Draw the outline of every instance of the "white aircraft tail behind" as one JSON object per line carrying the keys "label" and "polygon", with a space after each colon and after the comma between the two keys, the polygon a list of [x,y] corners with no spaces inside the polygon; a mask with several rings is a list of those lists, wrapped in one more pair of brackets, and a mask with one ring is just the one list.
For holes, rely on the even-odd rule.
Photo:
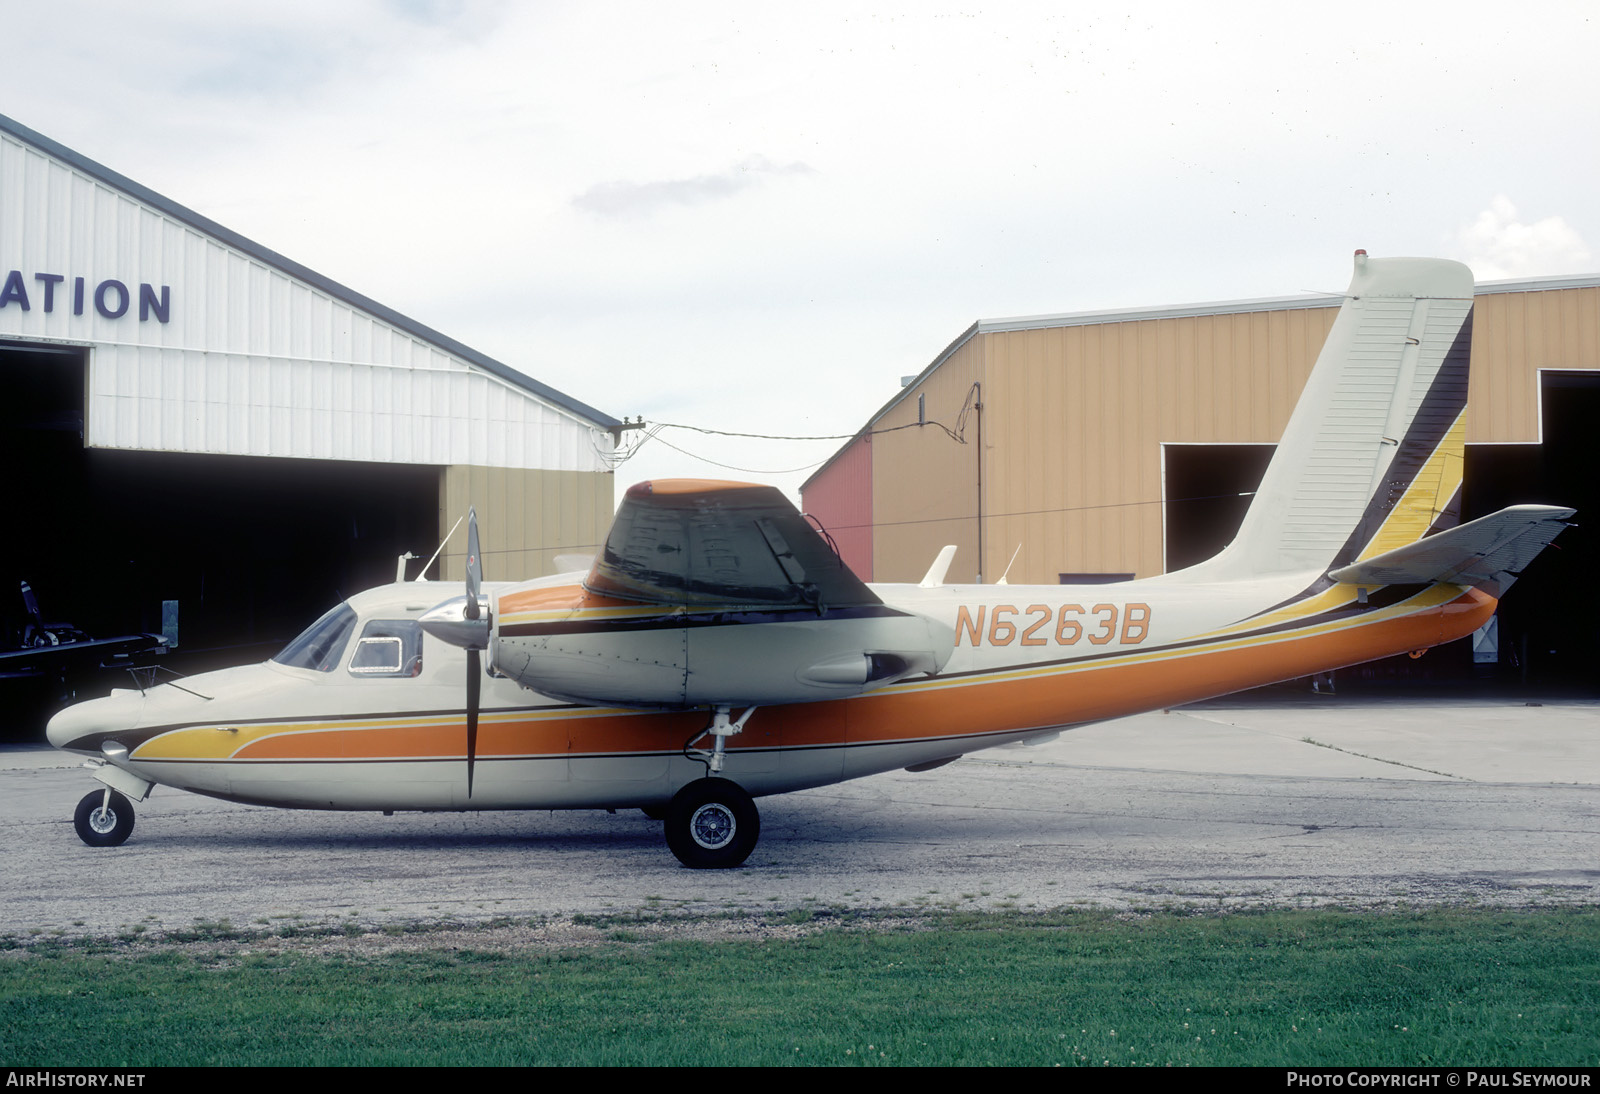
{"label": "white aircraft tail behind", "polygon": [[1446,259],[1371,259],[1358,250],[1351,286],[1235,540],[1215,558],[1172,575],[1178,581],[1218,581],[1322,570],[1347,566],[1413,542],[1433,529],[1453,526],[1457,519],[1464,452],[1463,440],[1474,284],[1469,268]]}

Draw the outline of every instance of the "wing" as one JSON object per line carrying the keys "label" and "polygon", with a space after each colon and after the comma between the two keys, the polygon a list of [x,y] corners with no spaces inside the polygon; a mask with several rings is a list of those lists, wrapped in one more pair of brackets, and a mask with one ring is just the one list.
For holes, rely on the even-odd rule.
{"label": "wing", "polygon": [[1330,573],[1335,580],[1356,585],[1422,584],[1443,582],[1477,587],[1497,597],[1503,595],[1521,572],[1567,525],[1575,511],[1571,508],[1520,504]]}
{"label": "wing", "polygon": [[880,599],[844,565],[835,552],[776,488],[715,480],[659,480],[636,484],[627,491],[602,551],[583,584],[597,595],[651,604],[703,607],[726,605],[812,608],[820,614],[837,609],[880,604]]}
{"label": "wing", "polygon": [[582,703],[670,708],[805,702],[860,693],[918,673],[938,672],[953,651],[954,633],[948,624],[888,606],[843,564],[830,546],[775,488],[705,480],[656,480],[629,488],[603,549],[580,588],[545,579],[498,593],[491,656],[494,669],[543,694]]}
{"label": "wing", "polygon": [[0,652],[0,677],[32,675],[48,670],[63,669],[78,669],[91,666],[99,666],[114,658],[164,649],[165,643],[159,635],[140,634],[109,638],[64,642],[54,645],[30,647]]}

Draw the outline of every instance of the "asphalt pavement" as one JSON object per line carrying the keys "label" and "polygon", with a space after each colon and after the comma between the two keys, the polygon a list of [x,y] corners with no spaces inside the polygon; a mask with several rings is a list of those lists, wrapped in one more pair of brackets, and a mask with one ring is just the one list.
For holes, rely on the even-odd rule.
{"label": "asphalt pavement", "polygon": [[363,814],[300,812],[235,805],[160,788],[141,805],[134,836],[120,849],[88,849],[72,833],[71,809],[94,784],[77,759],[36,745],[0,747],[0,820],[5,826],[0,936],[157,933],[224,921],[236,927],[357,925],[364,928],[582,915],[800,913],[845,909],[1341,906],[1593,904],[1600,895],[1600,701],[1378,698],[1287,695],[1210,702],[1069,731],[1050,744],[983,751],[930,773],[895,773],[761,801],[763,839],[745,868],[719,872],[683,870],[666,850],[659,825],[637,813]]}

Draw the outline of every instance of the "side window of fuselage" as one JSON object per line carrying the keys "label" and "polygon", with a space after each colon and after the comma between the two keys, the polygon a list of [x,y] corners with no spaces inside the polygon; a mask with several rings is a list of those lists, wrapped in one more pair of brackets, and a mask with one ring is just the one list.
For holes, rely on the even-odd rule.
{"label": "side window of fuselage", "polygon": [[411,620],[371,620],[364,626],[350,661],[349,673],[364,677],[414,677],[420,674],[422,667],[422,632],[419,621]]}

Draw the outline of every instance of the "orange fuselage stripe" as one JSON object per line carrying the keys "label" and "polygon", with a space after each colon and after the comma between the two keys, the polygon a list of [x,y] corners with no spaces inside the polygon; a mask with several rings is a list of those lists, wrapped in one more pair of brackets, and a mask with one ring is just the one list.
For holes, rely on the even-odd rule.
{"label": "orange fuselage stripe", "polygon": [[[1195,649],[1160,658],[1122,659],[1038,667],[1013,666],[999,673],[920,682],[845,699],[763,708],[744,733],[729,740],[729,748],[810,748],[1000,733],[1105,720],[1439,644],[1471,633],[1493,614],[1495,599],[1470,589],[1448,603],[1395,618],[1307,634],[1288,632],[1281,640]],[[707,724],[705,711],[647,712],[574,708],[568,711],[486,716],[479,724],[477,758],[676,751]],[[261,736],[224,755],[201,748],[193,758],[281,761],[458,758],[466,753],[463,719],[442,715],[438,720],[410,718],[386,723],[365,719],[348,727],[324,721],[283,726],[283,731]],[[161,753],[176,759],[173,736],[207,730],[176,730]]]}

